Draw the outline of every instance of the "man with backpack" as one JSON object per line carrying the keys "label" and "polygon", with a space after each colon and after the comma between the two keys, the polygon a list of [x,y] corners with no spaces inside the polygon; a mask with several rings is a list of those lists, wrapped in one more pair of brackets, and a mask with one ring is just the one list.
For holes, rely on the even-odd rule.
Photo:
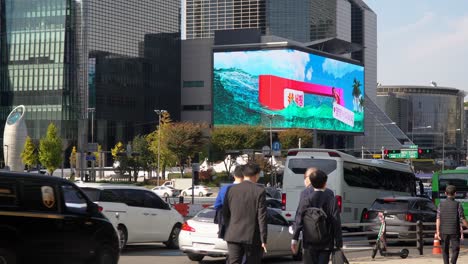
{"label": "man with backpack", "polygon": [[294,254],[297,252],[298,241],[301,230],[303,234],[303,262],[309,264],[328,264],[332,250],[335,248],[342,248],[343,243],[342,240],[340,212],[335,196],[331,190],[326,188],[326,184],[328,177],[326,173],[318,169],[312,170],[309,169],[309,178],[313,188],[308,194],[301,197],[297,213],[299,217],[297,217],[293,235],[293,239],[291,243],[291,248]]}
{"label": "man with backpack", "polygon": [[[468,227],[468,223],[465,218],[462,204],[455,200],[456,188],[454,185],[447,185],[445,192],[447,199],[440,202],[437,213],[436,230],[435,238],[442,241],[443,257],[444,264],[456,264],[460,249],[461,225],[462,224]],[[449,261],[449,249],[450,245],[452,249],[452,255],[450,263]]]}

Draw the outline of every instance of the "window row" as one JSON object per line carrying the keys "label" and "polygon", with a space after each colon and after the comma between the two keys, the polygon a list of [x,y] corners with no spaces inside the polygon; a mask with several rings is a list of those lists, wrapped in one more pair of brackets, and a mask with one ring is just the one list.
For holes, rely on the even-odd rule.
{"label": "window row", "polygon": [[65,42],[65,30],[40,30],[42,31],[26,32],[21,32],[13,31],[9,32],[7,38],[9,44],[25,44],[30,45],[34,43],[39,43],[43,42],[50,43]]}
{"label": "window row", "polygon": [[413,173],[387,169],[359,164],[356,163],[344,162],[343,166],[344,178],[345,182],[350,186],[356,187],[387,190],[399,192],[405,192],[414,194],[416,189],[416,179]]}

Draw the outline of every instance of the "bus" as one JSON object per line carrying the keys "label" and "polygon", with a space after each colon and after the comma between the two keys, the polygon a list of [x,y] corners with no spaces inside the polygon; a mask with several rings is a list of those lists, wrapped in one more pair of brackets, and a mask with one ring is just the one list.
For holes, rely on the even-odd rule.
{"label": "bus", "polygon": [[441,199],[446,199],[445,190],[447,185],[454,185],[456,188],[456,200],[462,203],[464,210],[465,216],[468,217],[468,167],[462,167],[454,170],[447,170],[435,172],[432,178],[432,196],[434,203],[438,206]]}
{"label": "bus", "polygon": [[376,198],[386,196],[416,196],[416,184],[417,180],[409,165],[386,160],[368,159],[360,159],[342,152],[336,150],[326,149],[290,149],[286,159],[283,177],[282,190],[282,214],[289,221],[294,221],[295,213],[298,206],[301,191],[304,191],[304,174],[307,168],[315,167],[325,172],[328,176],[327,187],[334,192],[341,210],[341,219],[343,223],[356,223],[361,221],[363,216]]}

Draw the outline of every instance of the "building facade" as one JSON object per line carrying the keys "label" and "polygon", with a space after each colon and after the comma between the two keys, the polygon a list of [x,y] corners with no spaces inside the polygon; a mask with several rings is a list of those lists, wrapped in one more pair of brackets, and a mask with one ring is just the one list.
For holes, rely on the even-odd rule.
{"label": "building facade", "polygon": [[[107,150],[118,141],[128,142],[136,135],[154,130],[157,120],[154,109],[165,109],[170,111],[176,121],[180,116],[180,81],[180,1],[151,0],[133,1],[119,0],[83,1],[61,0],[0,0],[0,94],[1,98],[0,113],[0,124],[4,124],[8,113],[17,105],[25,105],[28,133],[35,141],[44,136],[49,122],[54,122],[68,145],[78,145],[79,151],[85,151],[85,142],[90,142],[92,137]],[[95,122],[91,131],[91,118]]]}
{"label": "building facade", "polygon": [[453,159],[458,159],[461,151],[464,151],[464,141],[465,127],[464,123],[465,117],[463,101],[464,102],[465,93],[459,89],[447,87],[427,86],[395,85],[389,86],[383,85],[377,87],[377,102],[379,106],[408,136],[413,142],[421,148],[434,150],[434,157],[442,157],[442,151],[448,157],[452,156]]}

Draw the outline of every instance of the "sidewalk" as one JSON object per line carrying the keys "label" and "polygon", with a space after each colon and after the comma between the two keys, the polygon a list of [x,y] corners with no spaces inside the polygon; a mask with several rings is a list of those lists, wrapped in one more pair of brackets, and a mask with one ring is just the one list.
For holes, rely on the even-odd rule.
{"label": "sidewalk", "polygon": [[[371,263],[376,264],[376,263],[395,264],[439,264],[443,263],[442,255],[432,255],[431,252],[427,252],[426,254],[422,256],[413,254],[408,256],[408,258],[404,259],[397,257],[384,257],[377,255],[374,261],[369,257],[349,258],[350,263],[357,264],[369,264]],[[457,262],[461,264],[468,263],[468,248],[462,248]]]}

